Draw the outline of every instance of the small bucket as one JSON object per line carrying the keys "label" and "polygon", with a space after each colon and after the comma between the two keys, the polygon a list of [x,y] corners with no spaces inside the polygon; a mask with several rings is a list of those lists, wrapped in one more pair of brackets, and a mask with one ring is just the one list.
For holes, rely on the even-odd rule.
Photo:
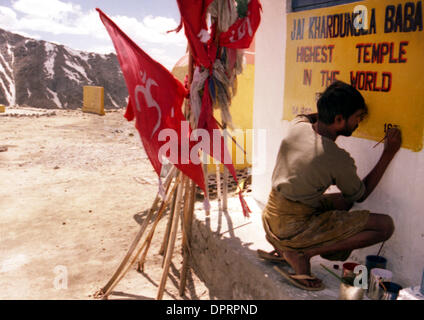
{"label": "small bucket", "polygon": [[367,295],[369,299],[376,300],[380,300],[384,292],[384,290],[380,284],[382,282],[390,282],[392,278],[392,272],[385,269],[375,268],[370,271],[370,284],[369,286]]}
{"label": "small bucket", "polygon": [[421,282],[420,293],[424,295],[424,271],[423,269],[423,273]]}
{"label": "small bucket", "polygon": [[366,257],[366,266],[368,270],[373,270],[371,269],[376,268],[385,269],[387,264],[387,259],[381,256],[371,255],[370,255]]}
{"label": "small bucket", "polygon": [[[383,294],[380,300],[396,300],[398,296],[399,292],[402,288],[403,287],[398,284],[393,282],[384,282],[382,283],[386,289]],[[382,287],[381,283],[380,286],[383,291],[384,290]]]}
{"label": "small bucket", "polygon": [[350,283],[348,284],[342,281],[341,283],[339,291],[339,300],[362,300],[363,298],[364,292],[365,290],[361,287],[357,287],[353,286],[353,279],[351,278],[344,278],[343,280]]}
{"label": "small bucket", "polygon": [[360,264],[352,262],[347,262],[343,264],[342,274],[342,278],[355,278],[356,276],[356,274],[354,272],[355,267]]}
{"label": "small bucket", "polygon": [[387,261],[387,259],[381,256],[373,255],[369,255],[367,256],[366,257],[366,265],[368,276],[368,280],[370,277],[370,271],[375,268],[386,269]]}

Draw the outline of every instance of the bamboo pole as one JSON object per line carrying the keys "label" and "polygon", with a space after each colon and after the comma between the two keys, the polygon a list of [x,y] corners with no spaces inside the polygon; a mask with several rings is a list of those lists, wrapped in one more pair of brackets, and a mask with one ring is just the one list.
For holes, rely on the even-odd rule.
{"label": "bamboo pole", "polygon": [[[150,231],[143,244],[143,247],[145,244],[145,249],[139,261],[137,269],[138,269],[138,271],[144,272],[144,266],[146,259],[147,254],[150,248],[151,243],[157,226],[162,217],[162,213],[160,216],[158,215]],[[163,213],[165,210],[162,211],[162,212]]]}
{"label": "bamboo pole", "polygon": [[221,180],[220,165],[218,164],[216,164],[216,174],[217,188],[217,192],[218,206],[220,212],[222,209],[222,202],[221,185]]}
{"label": "bamboo pole", "polygon": [[[174,178],[177,171],[176,167],[172,167],[166,176],[164,184],[165,192],[165,194],[167,194],[173,178]],[[158,192],[156,197],[153,206],[152,204],[152,209],[155,208],[154,210],[156,210],[158,204],[161,197]],[[144,259],[143,257],[139,262],[138,265],[137,270],[139,271],[143,271]]]}
{"label": "bamboo pole", "polygon": [[193,196],[195,189],[194,183],[190,179],[186,186],[186,194],[184,207],[183,218],[183,238],[182,242],[183,256],[183,262],[181,271],[180,276],[180,285],[179,292],[180,296],[184,295],[186,284],[187,274],[189,267],[190,245],[191,235],[191,231],[194,209],[194,202],[195,198]]}
{"label": "bamboo pole", "polygon": [[[147,243],[145,240],[142,245],[138,250],[136,254],[133,257],[133,258],[120,275],[118,279],[110,287],[105,293],[104,296],[106,297],[110,294],[113,289],[122,279],[127,273],[132,265],[134,264],[144,247],[145,247]],[[160,220],[161,216],[168,206],[170,199],[171,194],[173,193],[178,185],[178,181],[176,181],[173,187],[171,192],[166,196],[166,200],[164,200],[158,213],[155,221]]]}
{"label": "bamboo pole", "polygon": [[172,227],[166,254],[164,270],[162,275],[160,284],[157,296],[157,301],[162,299],[168,275],[169,269],[171,262],[175,244],[175,242],[178,226],[179,211],[181,208],[181,197],[186,177],[184,176],[181,184],[181,176],[183,175],[180,171],[178,182],[178,188],[176,200],[176,204],[174,209],[173,216]]}
{"label": "bamboo pole", "polygon": [[[171,204],[169,216],[166,229],[161,247],[159,251],[159,254],[164,256],[163,261],[164,263],[165,254],[167,245],[169,238],[169,234],[171,229],[172,219],[173,216],[172,213],[174,210],[176,196],[176,192],[174,192],[173,197]],[[162,266],[163,268],[163,264],[162,262]]]}
{"label": "bamboo pole", "polygon": [[[150,247],[153,236],[157,226],[162,217],[162,216],[166,209],[165,207],[165,210],[162,210],[160,215],[158,215],[145,241],[146,247],[140,260],[137,267],[138,271],[144,271],[144,264],[146,260],[146,257]],[[173,167],[167,177],[166,183],[168,183],[168,179],[171,180],[175,171],[171,171],[176,167]],[[168,191],[169,187],[167,184],[166,188],[166,192]],[[175,194],[176,190],[174,192],[169,195],[171,195]]]}
{"label": "bamboo pole", "polygon": [[135,249],[147,227],[153,213],[151,209],[135,238],[132,243],[127,253],[118,268],[105,286],[94,294],[95,299],[96,298],[100,298],[107,297],[106,293],[109,292],[109,288],[111,288],[114,283],[127,263],[131,255]]}
{"label": "bamboo pole", "polygon": [[[228,178],[229,172],[227,168],[224,163],[223,168],[224,166],[223,179],[223,198],[222,209],[224,212],[227,211],[228,207],[227,205],[228,199]],[[227,132],[226,125],[224,122],[224,132],[223,132],[225,148],[227,147]],[[225,158],[224,161],[225,163]]]}
{"label": "bamboo pole", "polygon": [[[182,247],[183,262],[181,271],[180,276],[180,286],[179,291],[180,297],[184,295],[186,284],[187,274],[189,267],[190,244],[191,234],[191,228],[193,216],[195,197],[196,188],[194,182],[187,178],[187,183],[185,187],[185,199],[183,215],[182,220],[182,228],[183,232]],[[189,55],[188,78],[188,82],[190,86],[192,82],[194,70],[194,62],[192,52],[190,47],[189,49]],[[190,119],[188,104],[186,104],[186,117]],[[204,169],[202,166],[203,173],[205,173]],[[207,187],[207,183],[205,183],[206,189]],[[195,124],[192,126],[195,127]]]}
{"label": "bamboo pole", "polygon": [[[122,272],[126,266],[132,254],[136,248],[145,231],[154,212],[153,210],[150,210],[140,229],[132,243],[126,255],[112,277],[104,287],[95,293],[94,297],[97,298],[107,298],[107,297],[116,285],[123,277],[126,273],[129,268],[123,273]],[[168,206],[170,194],[167,194],[163,201],[157,216]],[[177,186],[177,181],[173,188],[173,189]]]}
{"label": "bamboo pole", "polygon": [[[120,275],[119,277],[113,284],[105,293],[105,297],[106,297],[110,294],[113,289],[122,279],[127,273],[131,267],[135,262],[143,249],[146,245],[147,243],[145,240],[142,245],[138,250],[136,254],[133,257],[133,258]],[[158,219],[159,221],[161,216],[168,206],[170,200],[170,196],[175,190],[178,184],[178,181],[176,181],[172,189],[172,192],[167,196],[165,201],[163,202],[159,211],[156,217],[156,222]]]}
{"label": "bamboo pole", "polygon": [[228,207],[227,203],[228,201],[228,170],[224,165],[223,182],[223,192],[222,209],[223,211],[227,211]]}
{"label": "bamboo pole", "polygon": [[[205,192],[205,202],[207,198],[209,201],[209,189],[208,172],[208,165],[205,163],[203,163],[202,166],[204,176]],[[210,208],[208,207],[209,208],[205,208],[206,213],[206,217],[209,217],[210,215]],[[206,156],[204,153],[204,158],[206,158]]]}

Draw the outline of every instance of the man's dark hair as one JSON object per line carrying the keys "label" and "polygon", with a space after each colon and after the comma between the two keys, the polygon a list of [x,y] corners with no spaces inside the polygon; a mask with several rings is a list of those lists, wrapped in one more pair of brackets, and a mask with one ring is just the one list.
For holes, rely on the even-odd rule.
{"label": "man's dark hair", "polygon": [[333,124],[336,116],[337,115],[341,114],[346,120],[358,110],[364,110],[367,114],[368,110],[363,97],[359,91],[352,86],[341,81],[334,81],[323,93],[319,94],[319,98],[317,103],[318,115],[318,120],[326,124]]}

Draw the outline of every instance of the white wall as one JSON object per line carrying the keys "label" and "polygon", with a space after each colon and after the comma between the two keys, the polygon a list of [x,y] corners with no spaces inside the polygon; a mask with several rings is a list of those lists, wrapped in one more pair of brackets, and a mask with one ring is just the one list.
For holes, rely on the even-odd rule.
{"label": "white wall", "polygon": [[[376,213],[384,213],[390,215],[394,220],[396,229],[394,234],[384,246],[381,254],[389,260],[387,268],[393,272],[394,276],[393,280],[404,286],[414,286],[419,285],[424,267],[424,151],[414,152],[402,148],[392,162],[373,194],[363,203],[354,207],[366,209]],[[262,0],[263,13],[260,27],[257,32],[256,39],[254,114],[253,126],[255,130],[260,129],[266,129],[266,142],[260,141],[255,136],[254,145],[254,158],[258,163],[254,162],[253,181],[253,195],[260,203],[266,203],[271,187],[271,177],[280,143],[288,122],[283,120],[284,81],[291,81],[284,78],[285,66],[286,17],[286,2],[279,0]],[[364,177],[374,166],[382,152],[383,145],[373,148],[376,142],[353,137],[347,138],[341,137],[336,142],[348,151],[356,161],[359,176]],[[371,247],[355,251],[349,260],[355,260],[363,263],[367,254],[376,254],[381,245],[376,245]],[[255,172],[255,167],[266,168],[262,171]]]}
{"label": "white wall", "polygon": [[[285,1],[273,0],[261,0],[263,10],[261,23],[255,37],[256,50],[255,63],[255,84],[254,101],[253,124],[253,129],[267,129],[265,142],[265,146],[261,145],[264,143],[263,139],[258,140],[259,137],[255,132],[253,146],[254,154],[253,164],[254,164],[252,181],[254,197],[260,202],[265,203],[271,188],[270,181],[278,149],[284,130],[282,121],[283,111],[285,55],[286,21],[285,15],[286,9]],[[262,170],[255,170],[256,165],[256,161],[261,161],[259,164]],[[264,173],[255,174],[255,171],[261,171],[265,168]],[[263,157],[263,151],[265,151],[265,157]]]}

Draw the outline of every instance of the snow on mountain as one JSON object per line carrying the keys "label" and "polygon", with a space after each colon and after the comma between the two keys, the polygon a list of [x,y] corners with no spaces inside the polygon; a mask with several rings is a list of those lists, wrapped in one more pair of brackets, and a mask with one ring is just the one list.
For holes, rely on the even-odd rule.
{"label": "snow on mountain", "polygon": [[83,91],[83,85],[104,86],[105,94],[104,100],[106,109],[125,107],[127,102],[128,92],[115,54],[97,54],[75,50],[61,45],[44,41],[31,39],[0,29],[0,104],[9,105],[27,105],[40,108],[61,108],[74,109],[82,107]]}
{"label": "snow on mountain", "polygon": [[54,73],[53,69],[55,61],[56,54],[55,47],[52,43],[46,42],[44,43],[46,52],[46,58],[44,64],[45,69],[49,78],[53,78],[54,77]]}

